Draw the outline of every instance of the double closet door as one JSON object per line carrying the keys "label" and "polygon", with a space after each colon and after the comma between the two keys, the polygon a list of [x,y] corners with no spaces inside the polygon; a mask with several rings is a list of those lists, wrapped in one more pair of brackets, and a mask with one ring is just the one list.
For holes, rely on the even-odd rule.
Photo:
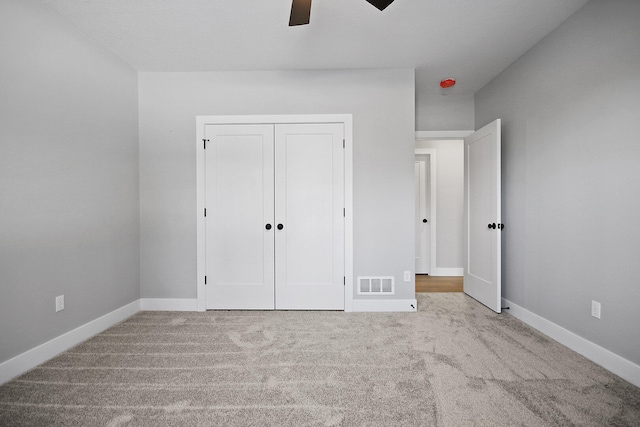
{"label": "double closet door", "polygon": [[344,173],[343,124],[287,124],[261,125],[207,125],[205,129],[206,219],[206,309],[319,309],[344,310]]}

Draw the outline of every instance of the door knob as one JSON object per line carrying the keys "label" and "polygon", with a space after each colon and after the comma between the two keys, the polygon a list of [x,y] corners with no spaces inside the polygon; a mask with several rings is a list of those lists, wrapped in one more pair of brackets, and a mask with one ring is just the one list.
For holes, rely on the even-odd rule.
{"label": "door knob", "polygon": [[423,223],[427,223],[429,221],[427,219],[423,219],[422,221]]}
{"label": "door knob", "polygon": [[496,224],[494,223],[490,223],[492,224],[488,224],[488,228],[492,229],[496,229]]}
{"label": "door knob", "polygon": [[283,224],[278,224],[277,226],[278,230],[282,230],[284,228]]}
{"label": "door knob", "polygon": [[272,227],[272,225],[270,224],[266,224],[265,228],[268,230],[270,230]]}

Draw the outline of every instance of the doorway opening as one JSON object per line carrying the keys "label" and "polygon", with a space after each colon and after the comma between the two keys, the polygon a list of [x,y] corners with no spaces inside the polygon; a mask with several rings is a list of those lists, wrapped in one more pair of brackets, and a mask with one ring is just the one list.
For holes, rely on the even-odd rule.
{"label": "doorway opening", "polygon": [[[464,208],[464,138],[474,131],[435,131],[433,132],[416,132],[416,137],[414,166],[416,170],[416,213],[415,217],[416,243],[416,292],[462,292],[463,288]],[[424,166],[423,183],[420,174]],[[424,201],[419,199],[422,192]]]}

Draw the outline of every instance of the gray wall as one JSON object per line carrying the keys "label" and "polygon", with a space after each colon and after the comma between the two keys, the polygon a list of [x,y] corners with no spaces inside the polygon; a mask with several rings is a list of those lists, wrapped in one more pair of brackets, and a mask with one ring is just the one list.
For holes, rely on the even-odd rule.
{"label": "gray wall", "polygon": [[140,72],[139,77],[141,217],[141,293],[143,298],[196,298],[196,137],[195,118],[199,115],[305,114],[353,114],[354,160],[354,275],[392,275],[397,278],[395,299],[414,298],[414,281],[402,282],[403,270],[414,270],[413,177],[415,95],[413,70],[394,70],[173,73]]}
{"label": "gray wall", "polygon": [[[0,6],[0,177],[0,363],[139,298],[139,243],[137,112],[137,83],[135,71],[89,40],[49,11],[29,0],[2,0]],[[55,314],[55,296],[65,294],[65,310]]]}
{"label": "gray wall", "polygon": [[474,124],[474,99],[473,95],[463,95],[452,92],[438,91],[424,86],[424,82],[417,80],[416,93],[416,131],[429,131],[470,130],[475,129]]}
{"label": "gray wall", "polygon": [[[503,118],[503,220],[506,225],[503,235],[503,293],[509,300],[633,362],[640,363],[640,311],[637,306],[640,301],[640,223],[636,215],[640,210],[640,140],[638,129],[640,114],[640,2],[627,0],[593,0],[522,57],[476,95],[476,123],[478,128],[497,118]],[[602,320],[590,316],[591,299],[602,303]]]}
{"label": "gray wall", "polygon": [[463,268],[464,184],[464,145],[463,140],[432,140],[428,141],[416,141],[416,148],[431,148],[436,150],[436,242],[436,265],[430,268]]}

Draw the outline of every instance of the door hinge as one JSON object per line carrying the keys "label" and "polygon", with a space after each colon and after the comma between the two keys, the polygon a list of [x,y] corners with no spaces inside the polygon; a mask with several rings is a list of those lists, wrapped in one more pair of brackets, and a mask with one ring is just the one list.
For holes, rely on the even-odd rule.
{"label": "door hinge", "polygon": [[345,148],[346,142],[345,144],[345,139],[343,139],[343,149]]}
{"label": "door hinge", "polygon": [[203,144],[205,150],[206,148],[206,143],[210,140],[206,139],[203,139]]}
{"label": "door hinge", "polygon": [[343,208],[343,217],[346,217],[346,208]]}
{"label": "door hinge", "polygon": [[343,276],[343,286],[346,286],[346,276]]}
{"label": "door hinge", "polygon": [[204,284],[207,285],[207,277],[205,274],[204,279]]}
{"label": "door hinge", "polygon": [[208,216],[207,215],[207,211],[205,207],[204,209],[204,217]]}

